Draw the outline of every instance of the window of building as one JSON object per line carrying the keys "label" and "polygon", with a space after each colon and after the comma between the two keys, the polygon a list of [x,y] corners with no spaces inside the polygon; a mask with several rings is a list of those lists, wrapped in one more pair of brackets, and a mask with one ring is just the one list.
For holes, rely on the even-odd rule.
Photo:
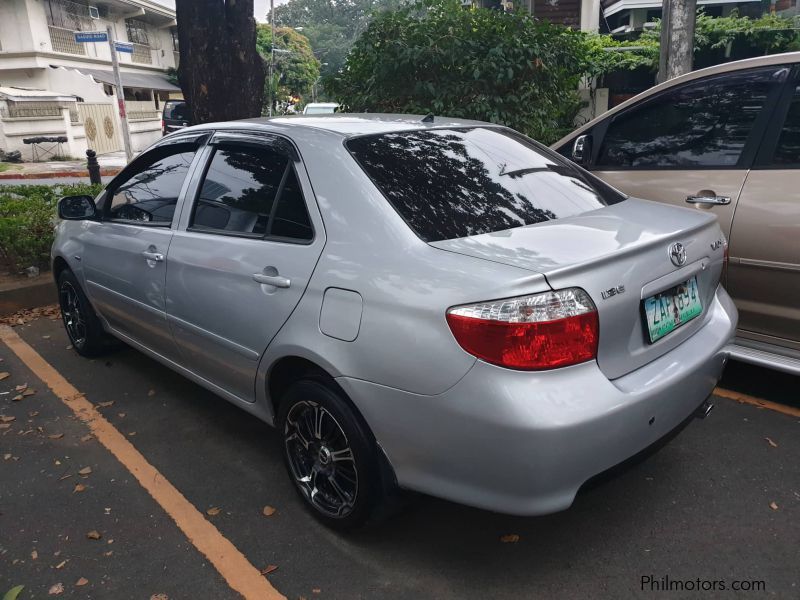
{"label": "window of building", "polygon": [[149,46],[150,44],[148,34],[148,27],[145,22],[135,19],[125,19],[128,41],[137,44]]}

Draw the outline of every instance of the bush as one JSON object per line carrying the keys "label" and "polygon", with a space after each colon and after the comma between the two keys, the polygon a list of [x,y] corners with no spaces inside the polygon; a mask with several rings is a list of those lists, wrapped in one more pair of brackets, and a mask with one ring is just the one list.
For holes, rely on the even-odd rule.
{"label": "bush", "polygon": [[417,113],[469,118],[505,124],[545,143],[550,143],[572,129],[574,119],[580,107],[577,91],[580,77],[588,68],[585,62],[589,53],[584,35],[580,32],[537,20],[523,12],[511,13],[488,9],[463,9],[457,0],[430,0],[377,15],[352,48],[343,71],[325,82],[325,88],[350,111]]}
{"label": "bush", "polygon": [[57,221],[56,206],[58,200],[61,196],[86,194],[95,197],[103,187],[89,184],[67,185],[56,184],[51,186],[43,185],[0,186],[0,255],[8,272],[17,273],[31,266],[35,266],[41,269],[49,268],[50,250],[54,237],[55,225]]}

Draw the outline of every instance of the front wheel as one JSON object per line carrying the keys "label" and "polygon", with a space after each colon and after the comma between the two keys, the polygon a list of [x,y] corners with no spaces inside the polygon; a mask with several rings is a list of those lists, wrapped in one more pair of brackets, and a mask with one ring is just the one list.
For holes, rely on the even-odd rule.
{"label": "front wheel", "polygon": [[278,425],[282,435],[284,460],[291,479],[307,506],[315,517],[330,527],[342,530],[350,529],[364,523],[380,501],[381,491],[375,440],[348,403],[334,387],[318,380],[304,379],[291,385],[282,398],[278,418]]}
{"label": "front wheel", "polygon": [[108,349],[110,338],[105,332],[99,319],[84,293],[77,279],[72,271],[64,270],[58,278],[59,303],[63,322],[70,341],[75,350],[81,355],[87,357],[92,357],[100,355]]}

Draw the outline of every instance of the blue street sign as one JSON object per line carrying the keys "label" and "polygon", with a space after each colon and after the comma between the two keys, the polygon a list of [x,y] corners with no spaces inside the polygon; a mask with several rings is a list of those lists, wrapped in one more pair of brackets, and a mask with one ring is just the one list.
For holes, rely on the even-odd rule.
{"label": "blue street sign", "polygon": [[75,42],[78,43],[101,42],[108,42],[108,37],[106,32],[98,31],[75,31],[74,34]]}
{"label": "blue street sign", "polygon": [[117,52],[133,53],[133,44],[128,42],[114,41],[114,45]]}

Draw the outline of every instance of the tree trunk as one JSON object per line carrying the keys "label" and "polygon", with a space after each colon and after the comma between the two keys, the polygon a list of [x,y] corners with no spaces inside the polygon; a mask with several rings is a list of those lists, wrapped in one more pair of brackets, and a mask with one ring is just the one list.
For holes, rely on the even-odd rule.
{"label": "tree trunk", "polygon": [[661,43],[658,81],[663,82],[693,70],[693,62],[694,39],[696,16],[696,0],[663,0],[663,16],[661,28]]}
{"label": "tree trunk", "polygon": [[178,75],[184,97],[188,103],[193,124],[257,117],[261,115],[264,94],[265,68],[263,60],[256,50],[256,22],[253,15],[253,0],[176,0],[176,9],[180,56]]}

